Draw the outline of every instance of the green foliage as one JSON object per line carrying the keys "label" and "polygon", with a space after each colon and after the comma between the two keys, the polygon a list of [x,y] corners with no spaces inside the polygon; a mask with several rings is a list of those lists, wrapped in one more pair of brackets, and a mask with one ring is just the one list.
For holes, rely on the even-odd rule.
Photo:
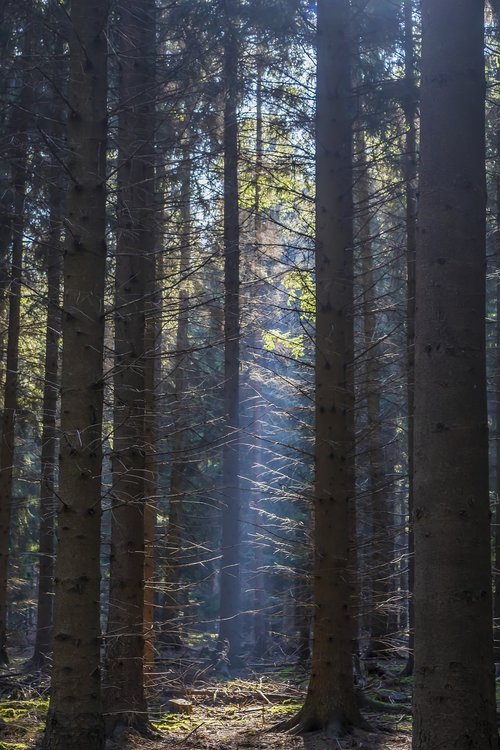
{"label": "green foliage", "polygon": [[295,336],[290,332],[285,332],[275,329],[262,332],[262,337],[264,349],[269,352],[282,351],[288,353],[293,357],[298,359],[304,356],[305,351],[303,337],[302,335]]}
{"label": "green foliage", "polygon": [[289,271],[284,277],[283,284],[288,293],[288,305],[298,311],[301,320],[305,321],[314,322],[315,312],[315,295],[314,282],[312,273],[298,270]]}
{"label": "green foliage", "polygon": [[[315,313],[315,295],[313,275],[309,272],[294,270],[286,273],[282,280],[282,285],[287,294],[287,305],[298,313],[300,321],[304,323],[314,323]],[[297,359],[304,357],[306,352],[306,338],[303,333],[295,334],[290,331],[284,331],[276,329],[262,332],[263,347],[269,352],[280,351]]]}

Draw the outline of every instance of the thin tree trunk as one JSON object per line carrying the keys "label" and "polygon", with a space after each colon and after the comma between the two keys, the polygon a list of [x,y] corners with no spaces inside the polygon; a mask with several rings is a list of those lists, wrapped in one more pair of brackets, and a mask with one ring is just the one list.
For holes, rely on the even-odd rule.
{"label": "thin tree trunk", "polygon": [[423,0],[419,226],[417,240],[415,359],[415,499],[414,513],[415,553],[415,663],[413,750],[444,748],[488,750],[498,748],[493,665],[490,532],[489,513],[485,333],[485,92],[484,69],[484,4],[460,0]]}
{"label": "thin tree trunk", "polygon": [[[155,659],[155,597],[156,559],[156,538],[158,475],[159,468],[157,455],[160,435],[160,418],[158,392],[161,374],[161,295],[158,288],[157,273],[157,257],[149,266],[150,275],[146,277],[145,386],[145,459],[144,484],[145,509],[144,524],[145,533],[144,596],[144,635],[145,639],[144,660],[144,675],[147,688],[151,685]],[[156,213],[161,214],[161,208]],[[157,230],[157,242],[159,234]]]}
{"label": "thin tree trunk", "polygon": [[414,542],[413,521],[414,499],[414,413],[415,391],[414,377],[415,359],[414,345],[415,331],[415,278],[417,199],[416,190],[417,168],[417,150],[415,85],[413,19],[413,0],[405,0],[404,8],[405,28],[405,75],[407,87],[407,98],[405,105],[406,134],[404,172],[406,199],[407,282],[407,401],[408,417],[407,421],[408,441],[407,445],[408,459],[408,517],[409,521],[408,534],[408,624],[409,634],[407,663],[403,674],[409,676],[413,675],[414,658],[414,609],[413,598],[414,576]]}
{"label": "thin tree trunk", "polygon": [[64,266],[63,337],[64,344],[62,367],[58,540],[55,579],[53,662],[50,704],[42,746],[44,750],[101,750],[104,746],[104,727],[101,705],[100,674],[100,561],[104,308],[104,288],[106,257],[106,220],[107,50],[105,30],[108,11],[107,3],[96,0],[71,0],[69,104],[67,173],[71,176],[67,197],[67,230]]}
{"label": "thin tree trunk", "polygon": [[144,615],[145,511],[145,379],[146,293],[155,251],[153,226],[155,217],[154,146],[154,98],[150,89],[154,76],[155,23],[154,0],[124,0],[120,7],[120,88],[118,198],[118,235],[116,257],[115,302],[116,306],[115,331],[114,417],[112,468],[113,472],[113,491],[110,566],[110,579],[105,692],[106,729],[108,736],[126,726],[148,732],[147,704],[144,689]]}
{"label": "thin tree trunk", "polygon": [[47,285],[47,331],[46,335],[43,401],[43,416],[41,452],[40,522],[39,537],[39,574],[37,624],[33,664],[42,667],[46,665],[51,654],[52,646],[52,626],[55,550],[55,531],[54,526],[56,506],[56,466],[58,442],[56,419],[59,388],[59,345],[61,332],[60,283],[62,261],[61,246],[61,222],[63,197],[61,179],[57,176],[50,190],[51,216],[48,255],[46,263]]}
{"label": "thin tree trunk", "polygon": [[186,416],[186,367],[189,345],[188,338],[189,316],[189,297],[186,287],[191,251],[191,163],[192,159],[189,142],[183,147],[181,182],[181,222],[180,235],[179,294],[174,382],[174,394],[175,402],[172,413],[174,428],[172,447],[172,461],[170,491],[170,508],[167,534],[165,579],[166,587],[163,615],[162,634],[162,644],[170,648],[180,648],[182,644],[182,625],[180,619],[180,613],[183,608],[183,598],[181,593],[182,569],[181,557],[183,537],[182,529],[183,519],[183,504],[186,491],[186,481],[187,469],[185,452],[187,423]]}
{"label": "thin tree trunk", "polygon": [[225,437],[223,451],[223,479],[222,550],[220,586],[220,613],[219,648],[228,647],[230,661],[237,664],[241,649],[240,596],[240,496],[239,463],[240,437],[239,432],[240,304],[240,267],[238,181],[238,135],[237,112],[238,82],[238,42],[236,34],[234,14],[234,0],[226,0],[224,55],[225,100],[224,109],[224,247],[225,271],[224,369],[224,405]]}
{"label": "thin tree trunk", "polygon": [[[250,433],[252,444],[250,454],[252,459],[251,463],[250,494],[254,496],[254,507],[253,516],[256,526],[255,530],[258,537],[263,518],[259,508],[261,500],[260,489],[262,485],[262,445],[261,438],[263,406],[259,382],[255,372],[257,347],[262,348],[262,342],[258,332],[260,327],[257,319],[253,325],[250,341],[249,390],[253,405],[252,409]],[[263,130],[263,81],[264,65],[260,55],[257,62],[256,99],[256,155],[254,181],[255,244],[254,255],[254,271],[252,283],[252,300],[258,302],[262,287],[259,278],[262,253],[261,183],[263,174],[263,157],[264,153]],[[254,614],[253,619],[254,653],[259,658],[264,656],[268,648],[268,627],[264,611],[265,605],[265,576],[263,570],[263,546],[261,541],[257,538],[254,544],[254,599],[253,604]]]}
{"label": "thin tree trunk", "polygon": [[366,363],[365,372],[367,395],[367,437],[368,469],[371,536],[370,541],[370,572],[372,592],[369,617],[370,639],[368,647],[368,656],[377,659],[389,657],[389,615],[388,610],[391,584],[390,573],[392,558],[392,545],[390,524],[391,518],[387,493],[387,484],[385,468],[384,441],[380,400],[380,386],[381,380],[380,365],[381,351],[376,342],[376,282],[373,266],[372,239],[370,209],[370,183],[368,167],[366,162],[364,138],[361,133],[358,144],[360,153],[360,173],[358,181],[360,216],[359,241],[362,273],[364,342]]}
{"label": "thin tree trunk", "polygon": [[[9,295],[9,314],[7,336],[6,369],[4,392],[4,403],[1,422],[0,447],[0,664],[8,664],[7,643],[8,582],[10,531],[14,462],[15,458],[15,420],[17,408],[19,339],[20,331],[20,311],[23,253],[24,215],[27,175],[27,141],[28,113],[32,96],[27,70],[21,70],[19,74],[22,80],[22,86],[16,122],[15,143],[12,154],[13,162],[11,171],[13,190],[12,253]],[[24,66],[31,55],[31,42],[30,31],[26,30],[24,41],[23,60]]]}
{"label": "thin tree trunk", "polygon": [[[494,575],[494,601],[493,605],[494,617],[494,656],[497,664],[500,660],[500,110],[496,107],[496,130],[495,135],[496,157],[495,182],[496,220],[495,247],[496,253],[496,346],[495,401],[496,405],[495,414],[495,426],[496,490],[494,538],[494,558],[495,562]],[[497,30],[497,38],[500,39],[500,14],[496,13],[495,5],[491,3]],[[496,79],[500,86],[500,67],[497,66]]]}
{"label": "thin tree trunk", "polygon": [[[48,171],[49,183],[49,232],[46,265],[47,287],[47,316],[45,352],[41,452],[39,555],[39,572],[37,618],[35,642],[32,665],[44,668],[50,659],[52,648],[52,626],[55,554],[55,528],[58,436],[56,421],[59,390],[59,348],[61,333],[60,279],[62,268],[62,221],[64,198],[64,182],[63,171],[58,161],[54,158]],[[51,116],[51,129],[54,142],[61,142],[63,135],[63,121],[62,102],[56,99]],[[63,39],[57,34],[54,45],[54,73],[57,89],[61,86],[61,62],[63,54]]]}

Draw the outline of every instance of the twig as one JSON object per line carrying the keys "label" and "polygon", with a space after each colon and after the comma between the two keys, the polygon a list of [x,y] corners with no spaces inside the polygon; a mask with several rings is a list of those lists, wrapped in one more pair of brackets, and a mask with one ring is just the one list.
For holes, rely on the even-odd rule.
{"label": "twig", "polygon": [[199,728],[203,726],[207,722],[201,722],[201,723],[191,730],[187,735],[177,742],[173,744],[177,746],[185,743],[190,736],[192,736]]}

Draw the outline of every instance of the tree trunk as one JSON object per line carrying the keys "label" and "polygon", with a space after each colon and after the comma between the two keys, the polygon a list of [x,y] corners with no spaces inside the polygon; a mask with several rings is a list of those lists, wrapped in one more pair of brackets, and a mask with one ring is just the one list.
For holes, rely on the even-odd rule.
{"label": "tree trunk", "polygon": [[352,35],[349,1],[318,0],[316,150],[316,413],[313,588],[314,602],[313,642],[311,675],[304,706],[293,722],[303,731],[325,729],[336,736],[361,721],[353,682],[353,653],[354,625],[351,612],[352,580],[351,552],[355,490],[354,483],[354,436],[352,371],[353,353],[353,214],[352,187],[352,126],[354,105],[351,78]]}
{"label": "tree trunk", "polygon": [[24,212],[27,176],[27,142],[28,113],[31,104],[32,94],[26,64],[31,54],[31,33],[28,29],[25,33],[22,65],[25,68],[18,72],[22,81],[12,156],[11,174],[13,190],[12,253],[9,298],[9,313],[7,337],[6,368],[4,392],[4,402],[1,423],[0,446],[0,664],[8,664],[7,638],[8,585],[10,530],[13,481],[13,472],[15,456],[15,421],[17,406],[19,338],[20,332],[20,314],[24,229],[25,221]]}
{"label": "tree trunk", "polygon": [[225,271],[224,369],[224,413],[225,435],[223,451],[223,479],[222,550],[220,588],[220,612],[219,649],[227,640],[229,647],[229,658],[232,663],[237,663],[241,650],[240,623],[240,507],[239,450],[240,446],[239,423],[240,315],[240,268],[238,182],[238,136],[237,113],[238,81],[238,43],[235,26],[233,0],[226,0],[224,55],[225,102],[224,107],[224,247]]}
{"label": "tree trunk", "polygon": [[167,535],[165,576],[166,588],[163,613],[162,636],[162,644],[169,648],[180,648],[182,644],[182,625],[179,614],[183,608],[181,589],[182,572],[181,568],[183,509],[184,498],[186,491],[186,477],[187,469],[185,452],[187,423],[186,414],[186,368],[189,345],[188,338],[189,316],[189,297],[186,287],[187,278],[189,271],[192,238],[191,233],[191,154],[189,140],[183,147],[181,177],[181,217],[180,238],[179,291],[174,382],[174,404],[172,412],[174,431],[172,446],[172,461],[170,491],[170,508]]}
{"label": "tree trunk", "polygon": [[[41,451],[40,514],[39,543],[39,575],[36,635],[32,665],[44,668],[52,653],[52,630],[55,548],[56,483],[58,438],[56,420],[59,390],[59,348],[61,332],[60,279],[62,267],[62,251],[61,242],[63,203],[63,172],[58,161],[54,158],[47,173],[50,181],[49,194],[49,232],[46,265],[47,287],[47,316],[45,352]],[[52,135],[56,143],[63,135],[63,120],[62,102],[57,98],[52,113]],[[57,88],[60,89],[60,67],[63,54],[62,38],[57,35],[54,46],[54,57],[55,63],[54,74]]]}
{"label": "tree trunk", "polygon": [[115,302],[116,306],[115,329],[114,421],[112,462],[113,490],[105,702],[107,735],[125,727],[133,727],[141,731],[149,731],[144,685],[144,631],[143,627],[145,539],[144,535],[145,489],[145,324],[147,280],[151,275],[150,267],[154,262],[155,183],[154,178],[154,97],[151,92],[151,83],[154,79],[154,51],[155,47],[154,0],[141,0],[139,6],[134,0],[125,0],[120,6],[120,92],[118,174],[118,233],[116,257]]}
{"label": "tree trunk", "polygon": [[100,674],[100,549],[103,387],[104,291],[106,251],[106,213],[107,47],[106,42],[107,2],[72,0],[71,9],[69,105],[70,111],[67,131],[69,156],[67,171],[71,177],[67,197],[67,230],[64,266],[63,339],[60,461],[57,557],[56,561],[52,684],[49,709],[42,750],[101,750],[104,746],[104,728],[101,707]]}
{"label": "tree trunk", "polygon": [[62,186],[58,177],[50,190],[50,201],[51,207],[49,245],[46,264],[47,284],[47,328],[45,348],[45,358],[43,400],[43,418],[41,448],[40,523],[39,536],[39,577],[36,638],[33,659],[33,665],[44,667],[51,655],[52,641],[53,585],[55,555],[55,531],[54,527],[56,504],[56,466],[58,442],[56,418],[59,389],[59,346],[61,327],[60,288],[61,262],[61,238]]}
{"label": "tree trunk", "polygon": [[[262,350],[262,342],[260,334],[260,323],[257,318],[253,323],[249,346],[250,351],[249,368],[249,389],[252,402],[250,437],[251,442],[250,495],[254,497],[252,514],[255,525],[255,537],[253,543],[254,556],[253,641],[255,657],[264,657],[269,647],[269,636],[267,618],[265,614],[266,601],[263,544],[260,538],[263,515],[259,508],[261,504],[262,470],[262,441],[261,437],[262,427],[263,403],[257,369],[257,349]],[[261,210],[261,183],[263,175],[263,157],[264,153],[263,130],[263,82],[264,64],[260,55],[257,61],[256,100],[256,152],[254,186],[255,241],[251,301],[257,304],[263,291],[260,279],[262,258],[262,228],[263,220]],[[254,315],[258,314],[254,308]]]}
{"label": "tree trunk", "polygon": [[377,310],[376,285],[373,263],[370,205],[370,179],[365,153],[365,138],[361,135],[358,140],[360,155],[360,172],[358,181],[360,226],[358,239],[361,256],[363,320],[364,334],[367,423],[368,480],[370,531],[370,579],[371,591],[369,624],[370,638],[367,655],[375,659],[387,658],[389,654],[389,602],[391,594],[391,566],[393,554],[391,534],[392,519],[389,504],[384,447],[384,435],[380,400],[381,374],[380,370],[381,348],[376,339]]}
{"label": "tree trunk", "polygon": [[[160,432],[160,418],[158,392],[161,375],[161,294],[158,287],[157,272],[157,256],[154,263],[149,265],[150,275],[146,277],[145,386],[145,460],[144,483],[145,510],[144,525],[145,532],[144,597],[144,676],[147,688],[153,680],[155,656],[155,624],[156,534],[159,466],[157,456]],[[160,232],[156,231],[157,243]],[[162,208],[158,206],[158,216]]]}
{"label": "tree trunk", "polygon": [[414,345],[415,329],[415,279],[417,200],[416,190],[417,168],[417,137],[416,130],[417,102],[415,96],[414,43],[412,14],[413,10],[413,0],[405,0],[404,7],[405,31],[405,73],[407,92],[404,111],[407,130],[406,134],[404,170],[406,201],[407,301],[407,408],[408,412],[407,425],[408,440],[407,444],[408,460],[408,564],[408,624],[409,634],[407,663],[403,674],[409,676],[413,675],[414,659],[414,608],[413,599],[414,577],[414,543],[413,520],[414,498],[414,415],[415,393],[414,375],[415,359]]}
{"label": "tree trunk", "polygon": [[490,540],[488,484],[488,441],[485,358],[485,135],[484,28],[483,3],[466,0],[423,0],[421,115],[421,161],[419,219],[417,246],[415,357],[415,619],[414,750],[445,748],[485,750],[498,747],[493,668]]}
{"label": "tree trunk", "polygon": [[[494,540],[494,558],[495,562],[494,577],[494,654],[497,665],[500,660],[500,169],[498,165],[500,161],[500,111],[497,105],[496,109],[495,136],[496,158],[497,165],[495,177],[496,225],[495,239],[496,261],[496,338],[495,407],[495,427],[496,489]],[[500,39],[500,15],[492,4],[497,31],[497,38]],[[500,68],[497,66],[496,77],[497,84],[500,85]]]}

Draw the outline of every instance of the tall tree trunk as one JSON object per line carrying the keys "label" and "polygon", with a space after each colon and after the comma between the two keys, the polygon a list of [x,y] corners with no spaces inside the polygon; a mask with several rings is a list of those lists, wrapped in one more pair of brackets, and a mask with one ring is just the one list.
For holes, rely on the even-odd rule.
{"label": "tall tree trunk", "polygon": [[[49,186],[49,232],[46,265],[47,289],[47,317],[45,351],[41,452],[39,555],[39,574],[36,636],[32,662],[34,666],[46,667],[52,650],[52,630],[55,548],[56,481],[58,440],[56,418],[59,390],[59,348],[61,333],[60,280],[62,265],[62,227],[64,178],[60,163],[54,158],[48,171]],[[52,111],[50,129],[55,143],[63,141],[63,121],[62,102],[58,97]],[[54,45],[54,74],[57,90],[61,89],[61,64],[63,53],[63,40],[57,34]]]}
{"label": "tall tree trunk", "polygon": [[162,644],[170,648],[179,648],[182,644],[182,626],[179,614],[183,608],[183,597],[181,593],[182,577],[183,505],[186,488],[187,469],[185,452],[187,423],[186,414],[186,388],[187,384],[186,369],[189,345],[188,337],[189,319],[189,295],[186,287],[190,264],[192,236],[191,229],[192,220],[191,211],[191,162],[192,158],[188,133],[186,133],[182,156],[182,165],[180,179],[181,186],[179,288],[174,381],[174,405],[172,411],[174,430],[172,445],[172,461],[170,487],[170,508],[167,535],[165,576],[166,588],[163,613],[162,636]]}
{"label": "tall tree trunk", "polygon": [[237,113],[238,83],[238,43],[235,17],[235,0],[225,0],[224,72],[225,92],[224,115],[224,249],[225,271],[224,370],[224,413],[225,435],[223,451],[223,473],[222,556],[221,560],[219,649],[227,642],[231,662],[237,662],[241,650],[240,623],[240,504],[239,455],[240,446],[239,425],[240,314],[240,267],[238,184],[238,136]]}
{"label": "tall tree trunk", "polygon": [[25,219],[24,215],[27,175],[28,114],[32,97],[31,87],[28,78],[27,63],[31,53],[31,32],[28,28],[25,32],[22,64],[24,68],[18,72],[22,82],[15,127],[11,174],[13,190],[12,248],[10,283],[8,298],[9,315],[7,337],[6,368],[4,391],[4,402],[1,423],[0,446],[0,664],[8,664],[7,642],[8,580],[11,509],[12,504],[13,472],[15,456],[15,420],[17,407],[19,338],[20,332],[20,313],[24,231]]}
{"label": "tall tree trunk", "polygon": [[59,344],[61,331],[60,286],[61,265],[62,258],[61,249],[62,186],[60,177],[55,177],[55,182],[50,189],[50,229],[48,253],[46,263],[47,287],[47,325],[45,353],[41,455],[40,518],[39,541],[39,572],[37,624],[33,664],[42,667],[46,665],[51,654],[52,644],[53,584],[55,556],[55,531],[54,527],[56,503],[56,462],[58,443],[56,420],[59,386]]}
{"label": "tall tree trunk", "polygon": [[[250,352],[249,373],[249,388],[252,405],[250,436],[251,442],[250,495],[254,497],[254,504],[253,516],[257,538],[253,543],[254,557],[254,568],[253,635],[255,656],[262,657],[267,653],[269,637],[267,621],[265,614],[265,576],[264,572],[263,543],[259,538],[263,517],[259,507],[261,502],[262,472],[262,442],[261,438],[263,407],[263,403],[257,369],[257,350],[262,348],[259,322],[257,318],[253,324],[249,345]],[[260,54],[257,61],[256,98],[256,153],[254,182],[254,221],[255,239],[251,300],[257,303],[262,292],[262,285],[260,281],[262,254],[262,229],[263,222],[261,208],[261,183],[263,176],[263,160],[264,152],[263,129],[263,84],[264,64]],[[259,314],[254,309],[254,316]]]}
{"label": "tall tree trunk", "polygon": [[391,518],[386,477],[380,394],[381,374],[380,370],[381,348],[376,341],[377,305],[372,243],[370,204],[370,176],[365,154],[365,140],[362,133],[357,141],[360,154],[360,172],[358,181],[360,222],[359,233],[363,296],[363,321],[364,333],[367,424],[367,438],[370,535],[370,560],[371,594],[369,623],[370,633],[368,655],[374,659],[387,658],[389,654],[388,636],[390,632],[388,608],[391,590],[390,571],[392,560]]}
{"label": "tall tree trunk", "polygon": [[417,110],[414,62],[413,0],[405,0],[404,7],[405,39],[405,73],[407,92],[404,110],[407,131],[406,136],[404,164],[404,172],[406,199],[406,240],[407,262],[407,407],[408,413],[407,426],[408,440],[407,444],[408,462],[408,517],[409,521],[408,534],[408,622],[409,634],[407,663],[403,674],[409,676],[413,674],[414,658],[414,608],[413,599],[414,577],[414,542],[413,521],[414,499],[414,424],[415,390],[414,378],[415,358],[414,344],[415,332],[415,283],[417,198],[416,190],[417,168],[417,145],[416,122]]}
{"label": "tall tree trunk", "polygon": [[[495,139],[496,160],[495,181],[496,223],[495,241],[496,259],[496,346],[495,399],[496,406],[495,413],[495,425],[496,491],[494,541],[494,558],[495,562],[494,587],[494,654],[496,663],[500,662],[500,165],[500,109],[496,106]],[[490,3],[493,11],[497,34],[496,38],[500,40],[500,16],[494,4]],[[496,75],[496,81],[500,86],[500,66],[497,66]]]}
{"label": "tall tree trunk", "polygon": [[304,706],[296,718],[284,726],[297,724],[302,731],[324,729],[336,735],[361,722],[353,680],[353,652],[354,626],[351,609],[352,583],[351,552],[355,490],[353,465],[354,438],[352,366],[353,358],[353,212],[352,187],[352,127],[354,106],[351,77],[352,35],[349,0],[318,0],[317,63],[316,172],[316,413],[313,588],[314,600],[313,642],[311,675]]}
{"label": "tall tree trunk", "polygon": [[63,337],[64,345],[62,367],[58,542],[55,576],[55,591],[52,683],[49,709],[42,750],[101,750],[104,746],[104,727],[101,706],[100,673],[100,556],[104,309],[104,289],[106,254],[106,224],[107,48],[106,41],[107,3],[96,0],[72,0],[70,14],[70,76],[68,94],[70,109],[67,132],[69,157],[66,171],[71,177],[67,197],[67,229],[64,265]]}
{"label": "tall tree trunk", "polygon": [[108,736],[125,726],[145,731],[149,728],[143,676],[144,664],[144,583],[145,435],[145,323],[147,282],[155,251],[153,226],[155,217],[154,149],[154,96],[151,92],[151,83],[154,79],[155,20],[153,0],[124,0],[120,7],[120,87],[118,197],[118,236],[116,252],[114,418],[112,467],[113,473],[113,492],[110,567],[110,580],[105,693],[106,729]]}
{"label": "tall tree trunk", "polygon": [[[160,432],[160,420],[158,390],[161,374],[161,295],[158,288],[157,272],[158,258],[156,257],[153,264],[149,264],[149,273],[146,277],[145,366],[145,459],[144,482],[145,514],[144,519],[145,541],[144,586],[144,635],[145,639],[144,656],[144,676],[147,688],[153,680],[155,656],[155,617],[156,537],[158,478],[159,465],[157,456]],[[158,217],[161,213],[161,208],[157,205]],[[156,230],[156,239],[158,243],[159,232]]]}
{"label": "tall tree trunk", "polygon": [[417,246],[415,357],[415,617],[414,750],[434,750],[439,747],[463,750],[498,748],[496,720],[493,663],[485,345],[485,145],[484,4],[461,0],[422,0],[421,160],[419,218]]}

